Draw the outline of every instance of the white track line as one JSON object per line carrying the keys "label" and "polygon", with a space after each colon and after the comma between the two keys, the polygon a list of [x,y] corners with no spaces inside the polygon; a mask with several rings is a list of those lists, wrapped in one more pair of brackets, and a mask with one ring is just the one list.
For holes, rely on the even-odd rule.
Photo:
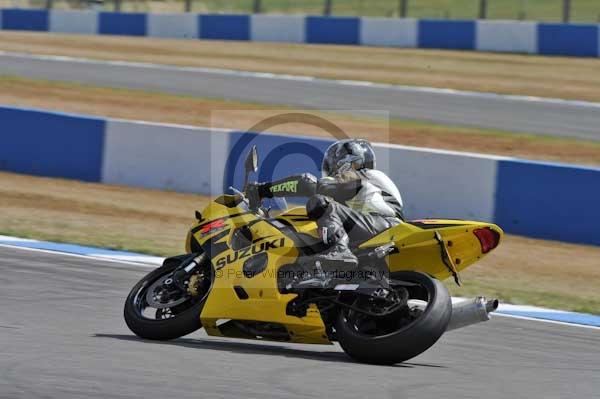
{"label": "white track line", "polygon": [[398,85],[356,80],[339,80],[319,78],[310,76],[268,73],[216,68],[198,67],[188,67],[164,64],[125,61],[117,60],[98,60],[85,58],[55,55],[42,55],[16,52],[0,51],[0,56],[29,60],[36,60],[114,66],[141,68],[166,71],[187,72],[207,73],[231,76],[248,77],[262,79],[313,82],[317,82],[337,85],[366,88],[379,88],[419,93],[423,93],[492,99],[574,106],[579,107],[600,108],[600,103],[594,102],[532,96],[503,94],[487,92],[479,92],[420,86],[414,86]]}
{"label": "white track line", "polygon": [[159,266],[147,263],[142,263],[134,262],[111,258],[77,254],[72,253],[49,250],[35,248],[31,248],[20,246],[15,246],[8,244],[0,244],[0,247],[15,249],[32,252],[38,252],[60,256],[65,256],[85,259],[90,260],[90,259],[102,261],[110,263],[116,263],[129,265],[146,268],[151,268],[153,269]]}

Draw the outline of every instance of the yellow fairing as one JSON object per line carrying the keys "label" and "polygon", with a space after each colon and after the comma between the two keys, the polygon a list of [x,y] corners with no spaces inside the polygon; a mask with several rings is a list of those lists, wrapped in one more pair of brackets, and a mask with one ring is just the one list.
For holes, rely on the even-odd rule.
{"label": "yellow fairing", "polygon": [[[264,238],[252,246],[259,251],[260,245],[269,242],[279,246],[269,249],[267,267],[264,271],[248,278],[243,272],[243,264],[247,258],[240,258],[240,252],[229,248],[212,259],[217,275],[200,317],[203,326],[209,335],[221,336],[225,335],[219,328],[219,321],[234,320],[260,321],[279,324],[285,327],[289,334],[291,342],[304,343],[329,344],[325,329],[320,313],[314,304],[309,308],[306,316],[302,318],[286,315],[286,307],[289,301],[295,298],[297,294],[280,294],[277,285],[277,272],[281,266],[295,262],[298,256],[298,251],[295,247],[292,240],[268,222],[258,219],[253,215],[248,213],[231,218],[231,232],[221,242],[230,242],[235,227],[240,227],[254,220],[250,225],[253,237]],[[239,208],[226,208],[226,212],[222,209],[215,209],[211,216],[243,213]],[[235,287],[241,287],[247,295],[248,299],[242,299],[236,294]],[[203,237],[197,237],[198,241],[205,241],[216,234]]]}
{"label": "yellow fairing", "polygon": [[446,248],[456,268],[459,272],[483,257],[480,242],[472,231],[483,228],[490,228],[502,236],[504,232],[496,225],[482,222],[450,220],[424,220],[418,222],[418,226],[408,223],[403,223],[383,232],[361,245],[361,248],[379,246],[393,241],[398,249],[397,253],[391,254],[388,258],[388,266],[391,272],[403,270],[417,270],[431,275],[440,280],[444,280],[452,275],[448,267],[442,260],[440,243],[435,239],[435,231],[439,233],[443,240]]}

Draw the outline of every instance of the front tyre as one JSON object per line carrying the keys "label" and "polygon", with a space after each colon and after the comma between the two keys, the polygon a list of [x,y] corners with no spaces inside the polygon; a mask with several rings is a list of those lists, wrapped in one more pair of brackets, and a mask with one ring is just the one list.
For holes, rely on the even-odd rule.
{"label": "front tyre", "polygon": [[141,279],[132,289],[126,300],[124,308],[124,316],[126,324],[133,333],[142,338],[154,340],[169,340],[181,337],[191,333],[201,328],[200,315],[212,284],[212,267],[206,258],[197,268],[192,281],[186,281],[186,285],[194,284],[193,288],[185,291],[164,284],[170,277],[173,271],[183,262],[189,263],[197,254],[182,256],[167,259],[161,267],[151,272]]}
{"label": "front tyre", "polygon": [[452,309],[451,299],[447,289],[440,281],[418,272],[403,271],[391,274],[391,279],[414,284],[410,287],[407,287],[409,298],[407,307],[395,314],[384,317],[366,316],[350,309],[340,310],[336,323],[336,336],[343,350],[351,357],[357,361],[374,364],[394,364],[408,360],[422,353],[432,346],[444,333],[450,320]]}

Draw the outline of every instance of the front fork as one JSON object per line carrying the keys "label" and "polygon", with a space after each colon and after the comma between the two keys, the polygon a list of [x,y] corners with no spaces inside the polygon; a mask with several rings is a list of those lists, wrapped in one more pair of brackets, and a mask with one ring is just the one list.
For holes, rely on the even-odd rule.
{"label": "front fork", "polygon": [[173,284],[183,291],[187,292],[187,288],[184,282],[188,281],[195,270],[202,262],[204,258],[205,254],[201,253],[196,256],[188,262],[182,262],[173,272],[171,278],[165,281],[166,284]]}

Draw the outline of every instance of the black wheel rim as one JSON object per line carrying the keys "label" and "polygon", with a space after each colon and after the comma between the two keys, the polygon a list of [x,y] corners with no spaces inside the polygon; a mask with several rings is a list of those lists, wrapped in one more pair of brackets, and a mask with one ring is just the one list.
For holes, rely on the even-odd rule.
{"label": "black wheel rim", "polygon": [[[404,287],[408,292],[408,302],[406,306],[392,313],[381,317],[377,317],[350,309],[345,310],[344,317],[347,325],[357,334],[374,338],[389,335],[411,327],[415,323],[432,307],[432,294],[425,285],[415,281],[413,287]],[[358,299],[353,305],[355,307],[363,307],[366,305],[360,302],[365,300]]]}
{"label": "black wheel rim", "polygon": [[179,298],[176,297],[176,287],[165,290],[168,297],[164,301],[164,305],[160,307],[154,307],[149,303],[148,298],[149,290],[152,289],[158,294],[160,282],[166,280],[171,274],[173,270],[167,270],[163,273],[143,282],[131,299],[134,310],[137,316],[148,321],[161,321],[176,318],[191,308],[196,304],[206,299],[212,285],[212,268],[210,263],[200,266],[198,274],[203,275],[198,285],[198,295],[193,296],[186,292],[179,290]]}

